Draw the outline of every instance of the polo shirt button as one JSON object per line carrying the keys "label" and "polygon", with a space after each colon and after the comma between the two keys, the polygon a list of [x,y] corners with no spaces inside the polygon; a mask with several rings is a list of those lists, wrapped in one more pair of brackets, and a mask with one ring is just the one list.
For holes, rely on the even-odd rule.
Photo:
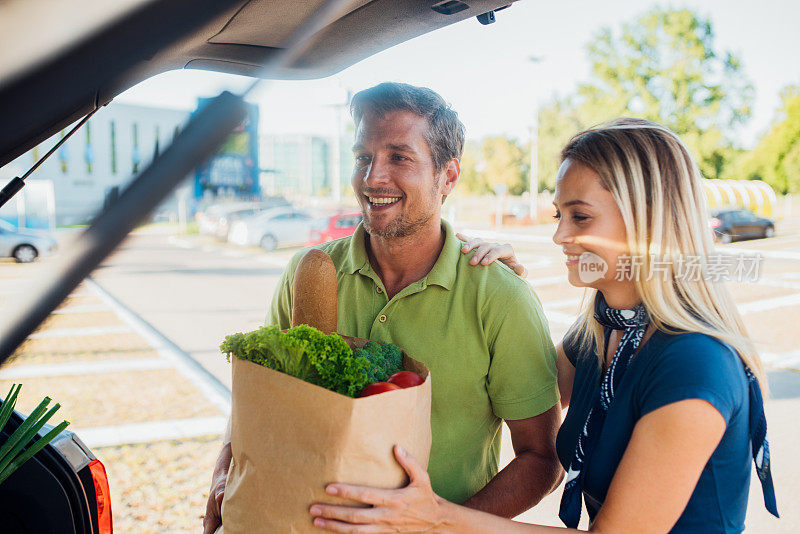
{"label": "polo shirt button", "polygon": [[382,315],[379,316],[379,321],[382,323],[386,322],[387,318],[387,316],[382,314]]}
{"label": "polo shirt button", "polygon": [[378,294],[383,293],[383,291],[381,287],[377,287],[376,290]]}

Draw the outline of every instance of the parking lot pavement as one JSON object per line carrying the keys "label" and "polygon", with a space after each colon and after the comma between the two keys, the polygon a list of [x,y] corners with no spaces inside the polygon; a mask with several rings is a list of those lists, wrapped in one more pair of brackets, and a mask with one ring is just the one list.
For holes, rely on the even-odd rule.
{"label": "parking lot pavement", "polygon": [[[78,288],[26,342],[0,371],[0,390],[6,391],[12,382],[24,384],[16,408],[26,414],[46,395],[62,405],[55,418],[70,420],[70,427],[107,467],[111,491],[114,527],[117,532],[151,533],[196,532],[200,529],[210,478],[229,410],[229,401],[219,395],[213,384],[204,383],[202,375],[153,339],[94,283],[88,280]],[[5,263],[0,266],[0,292],[5,306],[13,306],[14,299],[22,296],[18,285],[42,267]]]}
{"label": "parking lot pavement", "polygon": [[[800,511],[794,504],[800,497],[800,459],[796,452],[796,444],[800,439],[795,415],[800,409],[800,330],[796,326],[800,311],[800,234],[780,234],[774,239],[737,242],[719,247],[719,252],[733,256],[759,254],[763,257],[762,270],[755,280],[727,284],[769,371],[772,397],[767,401],[767,407],[775,481],[782,518],[777,521],[764,510],[758,480],[752,480],[746,531],[761,534],[800,532]],[[529,269],[528,281],[539,297],[545,310],[553,340],[558,342],[575,319],[585,291],[569,285],[566,280],[562,254],[552,241],[553,225],[542,225],[533,228],[498,231],[472,228],[458,228],[468,235],[513,244],[519,258]],[[209,253],[248,258],[282,268],[296,250],[281,250],[266,254],[256,249],[238,249],[198,236],[173,237],[172,245],[189,249],[204,249]],[[533,509],[519,517],[521,521],[561,527],[557,515],[562,486]],[[512,460],[513,450],[508,432],[504,426],[501,466]],[[800,232],[800,223],[794,224],[793,228]]]}
{"label": "parking lot pavement", "polygon": [[[775,486],[782,519],[777,520],[765,511],[758,478],[751,480],[746,532],[761,534],[800,532],[800,510],[796,504],[800,498],[800,455],[796,454],[800,433],[796,415],[800,409],[800,330],[797,325],[800,314],[800,219],[778,225],[779,233],[777,238],[743,241],[718,246],[718,252],[736,257],[742,254],[761,257],[761,270],[756,278],[748,281],[727,283],[733,298],[768,370],[771,389],[771,395],[766,404]],[[562,255],[550,239],[554,226],[543,225],[534,229],[489,230],[463,228],[465,234],[493,241],[512,243],[520,259],[529,269],[528,281],[542,301],[549,323],[552,338],[557,344],[575,318],[585,291],[570,286],[566,281]],[[518,517],[520,521],[561,527],[557,515],[563,484],[533,509]],[[513,457],[513,450],[507,429],[504,425],[501,465],[506,465]]]}
{"label": "parking lot pavement", "polygon": [[[0,389],[15,381],[25,384],[19,404],[23,411],[47,394],[63,405],[58,416],[72,421],[71,428],[88,443],[110,472],[115,525],[120,532],[197,532],[204,509],[210,475],[219,446],[222,427],[229,408],[219,382],[226,377],[209,380],[208,372],[186,360],[184,352],[122,305],[104,287],[113,288],[115,295],[133,303],[138,292],[151,295],[171,289],[153,283],[153,277],[163,276],[176,266],[188,277],[187,285],[195,287],[202,282],[207,299],[226,316],[235,313],[239,323],[253,315],[260,323],[270,287],[297,249],[280,249],[269,254],[254,248],[238,249],[202,236],[162,236],[164,246],[145,248],[147,253],[163,254],[168,250],[206,253],[191,257],[192,268],[170,255],[163,266],[143,257],[120,254],[96,274],[101,285],[85,282],[24,345],[13,362],[0,369]],[[800,512],[794,504],[800,496],[800,459],[795,451],[800,435],[796,421],[800,400],[800,330],[795,326],[800,313],[800,234],[782,234],[779,225],[778,238],[741,242],[719,247],[725,254],[763,254],[763,269],[756,281],[730,284],[731,292],[771,374],[772,396],[767,403],[775,479],[782,519],[778,522],[764,512],[757,485],[753,482],[747,524],[749,533],[800,532]],[[552,227],[544,225],[530,229],[464,231],[473,236],[512,243],[529,272],[528,280],[543,303],[553,340],[559,341],[578,312],[584,291],[567,284],[561,254],[551,241]],[[8,306],[25,293],[22,281],[34,278],[47,262],[25,265],[0,261],[0,304]],[[210,313],[212,304],[206,303],[196,314],[184,306],[161,309],[151,306],[137,306],[145,319],[166,329],[168,314],[181,323],[199,321],[197,313]],[[556,525],[560,488],[519,520]],[[201,347],[184,348],[193,354],[205,352],[222,367],[216,345],[227,330],[212,333]],[[234,271],[239,286],[257,282],[254,298],[252,284],[243,295],[227,284],[224,291],[207,292]],[[196,323],[186,336],[179,327],[170,328],[176,342],[199,339]],[[512,451],[508,432],[504,429],[501,462],[509,462]],[[204,328],[223,322],[223,316],[215,316]],[[128,280],[127,287],[115,280]],[[181,285],[171,278],[169,284]]]}

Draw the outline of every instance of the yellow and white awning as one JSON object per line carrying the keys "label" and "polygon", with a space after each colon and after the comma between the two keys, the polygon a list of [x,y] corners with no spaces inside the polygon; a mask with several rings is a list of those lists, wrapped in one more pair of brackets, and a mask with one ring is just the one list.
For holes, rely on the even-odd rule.
{"label": "yellow and white awning", "polygon": [[771,216],[777,200],[774,190],[765,182],[758,180],[738,180],[704,179],[703,184],[710,211],[716,208],[733,207],[748,209],[759,215],[767,217]]}

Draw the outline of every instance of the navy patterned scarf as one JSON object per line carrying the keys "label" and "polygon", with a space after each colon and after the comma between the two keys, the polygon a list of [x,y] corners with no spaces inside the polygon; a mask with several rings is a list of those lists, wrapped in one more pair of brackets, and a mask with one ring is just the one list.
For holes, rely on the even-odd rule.
{"label": "navy patterned scarf", "polygon": [[[565,487],[560,504],[559,517],[567,527],[577,528],[580,520],[584,469],[601,431],[611,402],[633,355],[641,343],[649,322],[649,317],[642,303],[629,310],[617,310],[609,307],[601,292],[596,292],[594,317],[603,327],[624,331],[610,365],[602,378],[600,390],[579,436],[576,448],[569,466]],[[766,431],[766,421],[760,387],[751,370],[745,366],[745,371],[749,384],[749,423],[753,458],[762,488],[766,509],[777,518],[778,514],[770,466],[770,457]]]}
{"label": "navy patterned scarf", "polygon": [[578,439],[577,445],[568,469],[567,478],[560,505],[559,516],[567,527],[577,528],[580,519],[582,502],[582,492],[585,462],[590,457],[603,426],[611,402],[633,355],[641,342],[649,322],[649,316],[644,306],[640,304],[629,310],[617,310],[608,306],[601,292],[598,291],[595,298],[594,318],[604,327],[623,331],[622,335],[612,360],[601,382],[600,392],[593,405]]}
{"label": "navy patterned scarf", "polygon": [[760,481],[766,509],[775,517],[779,517],[771,472],[769,445],[767,438],[767,424],[764,410],[762,394],[757,379],[749,368],[745,365],[745,371],[749,384],[749,428],[752,452],[756,471]]}

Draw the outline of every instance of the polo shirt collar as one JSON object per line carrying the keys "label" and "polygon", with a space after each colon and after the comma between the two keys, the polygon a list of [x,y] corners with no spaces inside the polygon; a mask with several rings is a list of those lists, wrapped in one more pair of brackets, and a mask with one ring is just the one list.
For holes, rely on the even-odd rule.
{"label": "polo shirt collar", "polygon": [[365,238],[366,234],[362,222],[357,227],[351,239],[347,253],[342,264],[342,270],[349,274],[353,274],[365,267],[370,268],[365,245]]}
{"label": "polo shirt collar", "polygon": [[435,264],[424,280],[426,280],[428,285],[438,285],[446,289],[451,290],[456,278],[457,267],[461,254],[462,243],[458,240],[452,227],[447,221],[442,220],[442,227],[445,232],[445,242],[441,252]]}
{"label": "polo shirt collar", "polygon": [[[455,281],[458,263],[461,253],[462,243],[458,240],[452,227],[447,221],[442,220],[442,227],[445,232],[445,243],[437,260],[430,272],[422,281],[427,285],[438,285],[446,289],[451,289]],[[366,234],[362,222],[357,228],[351,239],[349,248],[342,264],[342,270],[350,274],[360,272],[366,274],[372,271],[367,255],[365,243]]]}

